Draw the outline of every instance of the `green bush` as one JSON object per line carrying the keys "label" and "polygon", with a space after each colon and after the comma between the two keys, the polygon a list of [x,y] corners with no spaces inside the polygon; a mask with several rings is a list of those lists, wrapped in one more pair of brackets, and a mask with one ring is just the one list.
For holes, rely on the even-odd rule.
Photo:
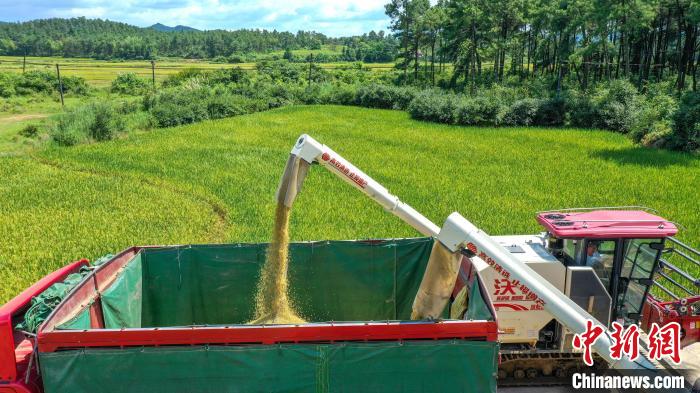
{"label": "green bush", "polygon": [[357,104],[364,107],[384,109],[395,109],[406,110],[417,94],[419,90],[412,87],[398,87],[389,85],[377,84],[361,86],[357,91],[356,100]]}
{"label": "green bush", "polygon": [[121,73],[111,82],[110,92],[115,93],[129,95],[140,95],[146,93],[151,88],[151,83],[147,80],[138,76],[132,72],[127,73]]}
{"label": "green bush", "polygon": [[640,107],[629,134],[633,141],[637,143],[641,143],[647,146],[658,146],[663,145],[666,141],[666,137],[671,136],[672,116],[678,109],[678,104],[675,98],[668,94],[661,92],[653,92],[642,100],[640,100]]}
{"label": "green bush", "polygon": [[70,146],[87,141],[101,141],[113,139],[119,133],[125,130],[125,122],[123,117],[119,114],[114,105],[108,102],[93,102],[79,107],[59,116],[52,128],[50,134],[52,138],[57,144],[65,146]]}
{"label": "green bush", "polygon": [[40,129],[38,125],[34,124],[28,124],[19,131],[19,134],[25,137],[29,138],[33,138],[39,135]]}
{"label": "green bush", "polygon": [[355,104],[357,91],[356,87],[352,85],[336,85],[328,83],[310,85],[297,93],[297,101],[307,105],[320,104],[351,105]]}
{"label": "green bush", "polygon": [[100,103],[93,106],[94,120],[89,129],[89,135],[91,139],[98,141],[111,140],[120,132],[124,130],[124,126],[123,119],[119,115],[112,105],[104,103]]}
{"label": "green bush", "polygon": [[57,90],[58,86],[56,75],[50,72],[35,70],[31,70],[24,73],[17,79],[15,87],[17,94],[26,95],[35,93],[46,94],[50,94]]}
{"label": "green bush", "polygon": [[259,101],[239,95],[235,95],[228,93],[210,95],[207,105],[207,112],[210,119],[217,119],[227,117],[236,116],[268,109],[267,104],[263,101]]}
{"label": "green bush", "polygon": [[263,100],[267,102],[269,108],[276,108],[297,103],[304,92],[304,88],[297,85],[289,85],[278,83],[258,83],[254,84],[238,84],[232,92],[238,94],[251,98],[259,100]]}
{"label": "green bush", "polygon": [[477,97],[475,98],[466,98],[459,101],[456,106],[454,118],[456,123],[462,125],[498,125],[501,121],[501,115],[504,110],[499,100],[493,97]]}
{"label": "green bush", "polygon": [[16,75],[12,73],[0,73],[0,97],[9,98],[17,94],[15,87],[16,83]]}
{"label": "green bush", "polygon": [[[291,63],[285,60],[281,61],[268,61],[267,60],[256,63],[256,69],[258,73],[257,77],[271,82],[292,83],[303,83],[308,81],[308,65]],[[313,69],[312,76],[313,82],[322,82],[325,78],[323,77],[324,71],[317,69]]]}
{"label": "green bush", "polygon": [[413,118],[417,119],[449,124],[454,122],[455,111],[458,99],[456,95],[444,93],[434,90],[427,90],[417,94],[408,107],[408,111]]}
{"label": "green bush", "polygon": [[207,103],[209,96],[207,88],[189,89],[184,89],[180,88],[163,90],[154,95],[150,96],[145,99],[144,106],[154,117],[159,127],[167,127],[198,122],[208,119]]}
{"label": "green bush", "polygon": [[245,59],[243,56],[237,55],[232,55],[228,57],[227,62],[233,64],[245,63]]}
{"label": "green bush", "polygon": [[161,83],[164,88],[174,87],[178,86],[182,84],[186,81],[196,77],[201,77],[207,73],[204,70],[195,68],[188,68],[171,75],[170,75]]}
{"label": "green bush", "polygon": [[575,91],[567,91],[565,98],[567,104],[570,123],[573,126],[583,128],[590,128],[594,123],[593,119],[595,118],[596,114],[595,108],[589,96]]}
{"label": "green bush", "polygon": [[497,105],[502,108],[503,111],[517,101],[528,96],[531,92],[521,86],[517,87],[512,87],[496,84],[487,89],[481,89],[477,91],[477,97],[487,98],[492,105]]}
{"label": "green bush", "polygon": [[142,108],[142,103],[138,101],[132,101],[126,101],[120,102],[116,104],[116,110],[121,114],[129,114],[139,112]]}
{"label": "green bush", "polygon": [[534,124],[542,126],[561,126],[565,124],[567,110],[568,112],[567,102],[564,97],[554,97],[548,99],[540,100],[539,105]]}
{"label": "green bush", "polygon": [[64,94],[81,95],[87,95],[90,89],[84,78],[76,76],[65,76],[67,77],[62,77],[62,81]]}
{"label": "green bush", "polygon": [[209,85],[224,84],[236,83],[251,82],[246,72],[237,66],[236,68],[221,69],[211,72],[208,76],[207,81]]}
{"label": "green bush", "polygon": [[356,102],[361,106],[370,108],[387,109],[392,109],[394,105],[393,88],[392,86],[382,85],[376,85],[371,85],[363,86],[358,89]]}
{"label": "green bush", "polygon": [[[16,95],[51,94],[59,91],[59,87],[56,75],[52,72],[37,70],[31,70],[21,74],[0,73],[0,97],[9,98]],[[63,94],[85,95],[89,92],[89,88],[84,78],[76,76],[62,76]]]}
{"label": "green bush", "polygon": [[54,142],[61,146],[74,146],[87,140],[86,136],[82,131],[86,126],[78,119],[71,120],[65,119],[60,119],[55,125],[50,134]]}
{"label": "green bush", "polygon": [[270,106],[264,98],[250,98],[239,94],[235,94],[223,87],[196,86],[191,88],[176,88],[163,90],[144,99],[144,108],[151,113],[159,127],[166,127],[192,123],[210,119],[215,119],[246,114],[268,109]]}
{"label": "green bush", "polygon": [[538,113],[541,105],[541,100],[530,98],[526,98],[514,102],[507,110],[504,115],[502,123],[506,125],[521,126],[528,126],[532,125],[536,122]]}
{"label": "green bush", "polygon": [[639,99],[636,87],[626,80],[616,80],[598,88],[592,98],[592,102],[595,110],[593,118],[588,120],[596,127],[607,129],[623,133],[629,132],[632,128],[639,110]]}
{"label": "green bush", "polygon": [[304,88],[298,95],[299,101],[303,104],[309,105],[313,105],[322,104],[323,97],[322,96],[327,88],[318,84],[314,84]]}
{"label": "green bush", "polygon": [[669,138],[669,148],[688,151],[697,151],[700,147],[700,93],[692,92],[688,92],[682,96],[678,109],[673,116],[673,124],[672,133]]}
{"label": "green bush", "polygon": [[344,84],[335,86],[329,91],[326,101],[324,103],[328,104],[345,105],[353,105],[355,102],[357,94],[357,87],[354,85]]}
{"label": "green bush", "polygon": [[672,121],[665,120],[667,121],[657,121],[651,124],[647,129],[645,133],[638,142],[647,147],[655,147],[659,148],[664,147],[673,136]]}

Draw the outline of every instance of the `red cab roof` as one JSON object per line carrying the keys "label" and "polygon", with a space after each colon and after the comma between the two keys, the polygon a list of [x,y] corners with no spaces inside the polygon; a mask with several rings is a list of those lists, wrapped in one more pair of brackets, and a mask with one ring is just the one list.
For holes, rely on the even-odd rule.
{"label": "red cab roof", "polygon": [[555,236],[561,238],[659,238],[672,236],[677,233],[677,228],[673,223],[661,217],[639,210],[595,210],[580,212],[545,212],[537,214],[537,220],[544,228]]}

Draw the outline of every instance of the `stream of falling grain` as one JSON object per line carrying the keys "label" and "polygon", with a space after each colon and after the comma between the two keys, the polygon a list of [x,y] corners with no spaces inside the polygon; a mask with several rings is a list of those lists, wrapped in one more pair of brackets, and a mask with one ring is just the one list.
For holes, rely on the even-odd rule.
{"label": "stream of falling grain", "polygon": [[266,261],[262,269],[255,300],[255,319],[249,324],[297,324],[306,322],[294,311],[289,298],[288,268],[289,238],[289,221],[291,209],[279,201],[276,208],[275,220],[272,238],[267,251]]}

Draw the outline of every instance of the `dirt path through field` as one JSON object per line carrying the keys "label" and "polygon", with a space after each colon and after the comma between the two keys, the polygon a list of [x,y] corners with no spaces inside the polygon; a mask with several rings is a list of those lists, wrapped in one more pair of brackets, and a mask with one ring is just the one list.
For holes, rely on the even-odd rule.
{"label": "dirt path through field", "polygon": [[18,115],[14,115],[7,117],[0,118],[0,121],[14,122],[18,122],[27,120],[42,119],[48,117],[48,114],[20,114]]}

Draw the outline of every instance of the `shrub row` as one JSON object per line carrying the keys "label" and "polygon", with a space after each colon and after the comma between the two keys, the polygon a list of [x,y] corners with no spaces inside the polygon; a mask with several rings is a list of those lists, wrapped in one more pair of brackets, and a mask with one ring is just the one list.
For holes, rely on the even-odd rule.
{"label": "shrub row", "polygon": [[[645,145],[683,150],[697,150],[700,115],[700,97],[695,93],[688,93],[679,101],[659,84],[642,95],[628,81],[618,80],[598,87],[586,94],[574,89],[565,89],[555,96],[546,97],[544,82],[531,81],[529,87],[500,85],[477,91],[472,95],[457,94],[443,89],[423,89],[416,87],[388,84],[381,80],[370,83],[361,67],[351,67],[340,73],[330,74],[322,70],[313,78],[316,82],[308,84],[306,69],[290,62],[262,62],[257,65],[257,72],[252,74],[236,68],[212,71],[186,70],[168,78],[160,91],[146,94],[141,108],[137,108],[145,126],[167,127],[251,113],[293,104],[324,104],[355,105],[372,108],[405,110],[415,119],[451,124],[493,126],[571,126],[585,128],[595,127],[628,134],[634,141]],[[142,94],[150,91],[150,82],[133,74],[122,74],[112,84],[112,91],[123,94]],[[102,132],[82,132],[78,135],[87,135],[88,139],[100,140]],[[536,91],[545,98],[535,98],[527,95]],[[62,140],[62,133],[57,133],[57,141]]]}
{"label": "shrub row", "polygon": [[[56,74],[51,72],[36,70],[31,70],[24,73],[0,73],[0,97],[9,98],[14,96],[36,94],[52,94],[59,91],[59,86]],[[83,78],[75,76],[63,76],[62,79],[63,90],[64,94],[83,95],[89,93],[89,87]]]}
{"label": "shrub row", "polygon": [[256,112],[269,109],[271,104],[262,100],[252,99],[239,94],[234,94],[226,88],[211,88],[207,86],[196,86],[198,87],[166,89],[152,95],[147,96],[144,100],[144,107],[153,117],[158,127],[167,127],[197,122],[209,119],[216,119]]}
{"label": "shrub row", "polygon": [[[634,86],[627,81],[619,80],[594,90],[591,94],[582,94],[576,91],[564,91],[559,95],[548,98],[527,98],[516,99],[507,92],[485,91],[472,97],[436,89],[413,92],[413,99],[406,105],[406,97],[389,93],[401,88],[382,86],[367,86],[359,89],[355,103],[362,106],[400,109],[405,108],[416,119],[457,125],[558,126],[566,125],[584,128],[599,128],[627,134],[636,142],[647,146],[664,147],[679,150],[696,151],[700,145],[700,93],[688,92],[679,101],[666,91],[651,91],[644,95],[639,94]],[[363,97],[373,97],[365,101]]]}
{"label": "shrub row", "polygon": [[564,108],[565,104],[561,98],[542,99],[526,98],[515,101],[509,105],[495,96],[488,95],[472,97],[444,92],[437,90],[426,90],[416,95],[415,99],[411,101],[407,109],[413,118],[449,124],[470,125],[499,125],[528,126],[535,125],[560,126],[564,124]]}

